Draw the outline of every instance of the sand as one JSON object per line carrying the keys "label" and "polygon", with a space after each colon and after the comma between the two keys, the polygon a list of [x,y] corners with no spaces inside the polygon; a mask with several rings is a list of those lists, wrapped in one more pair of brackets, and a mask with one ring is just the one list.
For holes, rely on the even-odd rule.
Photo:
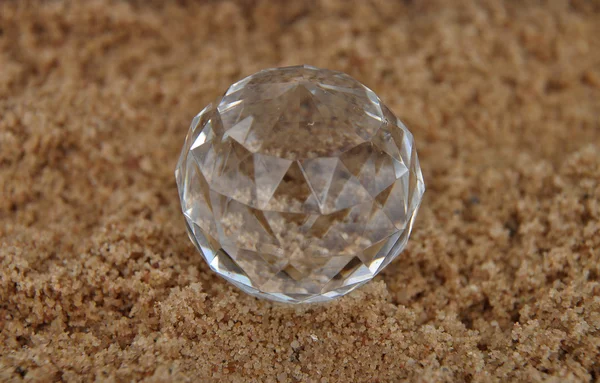
{"label": "sand", "polygon": [[[248,1],[232,2],[4,1],[0,11],[0,381],[293,382],[577,382],[600,381],[600,1],[335,1]],[[225,90],[230,83],[262,68],[303,63],[344,71],[371,87],[414,132],[428,189],[408,248],[374,281],[346,297],[327,305],[292,307],[258,300],[242,293],[212,273],[187,238],[172,171],[190,121],[196,113]]]}

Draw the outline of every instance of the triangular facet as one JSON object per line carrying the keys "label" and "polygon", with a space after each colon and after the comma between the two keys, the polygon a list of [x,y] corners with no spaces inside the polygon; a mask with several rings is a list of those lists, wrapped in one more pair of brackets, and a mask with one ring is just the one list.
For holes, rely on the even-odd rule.
{"label": "triangular facet", "polygon": [[254,120],[254,116],[248,116],[227,130],[223,136],[223,140],[228,139],[226,138],[230,137],[235,140],[242,145],[244,145],[250,129]]}
{"label": "triangular facet", "polygon": [[[261,290],[270,293],[275,292],[273,293],[285,292],[285,295],[290,296],[306,296],[318,293],[320,290],[319,286],[311,283],[305,283],[302,273],[292,266],[286,266],[284,269],[275,275],[261,286]],[[301,298],[305,299],[306,297]]]}
{"label": "triangular facet", "polygon": [[269,262],[265,260],[265,256],[269,259],[272,255],[266,255],[256,251],[246,250],[245,249],[237,252],[235,259],[236,264],[241,268],[242,268],[248,277],[252,282],[253,286],[260,288],[260,286],[269,280],[272,276],[280,271],[280,269],[275,263],[277,262]]}
{"label": "triangular facet", "polygon": [[268,210],[295,213],[300,213],[319,212],[318,204],[312,193],[311,189],[304,176],[298,161],[293,161],[288,168],[268,202],[263,209]]}
{"label": "triangular facet", "polygon": [[254,167],[257,199],[259,208],[263,208],[268,205],[269,201],[288,170],[292,162],[291,160],[258,154],[254,154]]}
{"label": "triangular facet", "polygon": [[217,237],[222,248],[227,252],[234,255],[238,250],[236,243],[236,237],[231,234],[230,227],[232,223],[228,212],[230,204],[235,201],[211,189],[210,194],[210,199],[213,210],[215,223],[217,231]]}
{"label": "triangular facet", "polygon": [[358,255],[364,264],[368,266],[372,273],[375,274],[380,268],[381,264],[389,254],[394,245],[397,241],[400,236],[401,232],[397,232],[373,244],[367,248],[363,250],[361,255]]}
{"label": "triangular facet", "polygon": [[187,160],[185,177],[183,181],[183,189],[182,208],[185,214],[195,223],[204,228],[208,229],[206,221],[212,216],[212,206],[210,202],[210,189],[206,180],[199,168],[193,156],[189,156]]}
{"label": "triangular facet", "polygon": [[374,145],[370,143],[366,143],[356,147],[353,149],[344,153],[340,156],[340,160],[346,167],[359,181],[364,188],[369,192],[370,196],[374,198],[382,191],[394,182],[396,178],[396,170],[393,163],[398,162]]}
{"label": "triangular facet", "polygon": [[[330,290],[339,288],[346,285],[359,283],[363,283],[374,276],[370,272],[367,274],[365,270],[369,270],[358,257],[345,258],[346,263],[332,279],[324,286],[324,290]],[[353,277],[354,275],[354,279],[350,281],[349,279]],[[370,277],[366,277],[369,273]]]}
{"label": "triangular facet", "polygon": [[353,255],[338,255],[330,258],[324,266],[316,271],[316,274],[324,276],[323,286],[328,283],[337,276],[339,277],[341,271],[350,263],[353,258]]}
{"label": "triangular facet", "polygon": [[424,190],[424,184],[419,162],[416,150],[413,145],[411,157],[410,179],[408,185],[409,195],[407,205],[407,214],[411,214],[419,207]]}
{"label": "triangular facet", "polygon": [[[404,248],[406,246],[410,232],[410,228],[412,224],[412,218],[407,225],[409,229],[397,233],[390,237],[389,243],[384,246],[389,249],[384,257],[381,257],[378,267],[375,273],[376,274],[378,273],[397,257]],[[380,251],[380,255],[384,252]],[[372,265],[375,266],[375,264]]]}
{"label": "triangular facet", "polygon": [[[190,149],[211,141],[218,133],[222,133],[222,126],[220,118],[211,104],[210,104],[194,117],[186,138],[182,155],[187,153]],[[202,136],[200,139],[197,137]]]}
{"label": "triangular facet", "polygon": [[[377,132],[372,139],[373,144],[380,150],[386,153],[395,159],[405,164],[405,158],[403,158],[401,151],[401,146],[398,146],[393,136],[402,135],[402,131],[398,127],[388,124],[384,124]],[[393,130],[394,134],[391,134]]]}
{"label": "triangular facet", "polygon": [[323,213],[327,214],[354,206],[372,199],[368,191],[362,185],[356,177],[352,175],[348,169],[338,160],[336,166],[327,189],[323,200],[320,206]]}
{"label": "triangular facet", "polygon": [[321,211],[326,210],[325,205],[328,191],[334,176],[334,172],[338,163],[338,158],[316,158],[313,159],[301,161],[301,168],[310,188],[318,202]]}
{"label": "triangular facet", "polygon": [[232,241],[238,249],[254,251],[258,251],[257,246],[270,244],[276,248],[281,246],[279,242],[271,228],[262,211],[250,207],[235,200],[228,201],[227,213],[220,219],[220,225],[223,229],[223,234]]}
{"label": "triangular facet", "polygon": [[277,124],[281,123],[290,128],[289,122],[311,122],[323,120],[320,114],[320,103],[303,83],[292,88],[282,95],[286,105],[286,109],[282,111]]}
{"label": "triangular facet", "polygon": [[341,224],[341,223],[346,217],[349,213],[349,209],[345,209],[331,214],[323,215],[315,215],[316,220],[313,220],[309,230],[307,232],[307,236],[311,238],[318,239],[324,238],[329,232],[331,228]]}
{"label": "triangular facet", "polygon": [[252,283],[244,271],[226,252],[221,249],[218,251],[210,264],[211,269],[223,276],[247,285],[252,285]]}
{"label": "triangular facet", "polygon": [[372,211],[371,215],[367,224],[363,235],[365,239],[368,239],[370,243],[375,243],[393,234],[397,229],[393,223],[390,219],[384,212],[384,211],[375,204]]}
{"label": "triangular facet", "polygon": [[256,203],[256,190],[254,182],[254,165],[251,153],[236,141],[231,139],[227,143],[227,147],[223,154],[217,156],[212,175],[212,179],[209,181],[212,188],[222,194],[227,195],[245,204],[252,206]]}
{"label": "triangular facet", "polygon": [[376,200],[378,204],[389,218],[393,222],[397,229],[403,230],[406,227],[407,213],[408,183],[408,177],[405,175],[396,181],[377,196]]}
{"label": "triangular facet", "polygon": [[339,158],[346,167],[354,176],[359,177],[362,173],[374,172],[374,165],[371,160],[373,152],[373,146],[370,142],[366,142],[351,149],[341,154]]}
{"label": "triangular facet", "polygon": [[191,237],[193,242],[200,251],[203,256],[208,264],[210,264],[221,247],[217,240],[205,230],[196,224],[186,217],[186,226]]}
{"label": "triangular facet", "polygon": [[360,264],[354,270],[344,281],[343,285],[352,285],[366,282],[372,279],[374,275],[365,264]]}

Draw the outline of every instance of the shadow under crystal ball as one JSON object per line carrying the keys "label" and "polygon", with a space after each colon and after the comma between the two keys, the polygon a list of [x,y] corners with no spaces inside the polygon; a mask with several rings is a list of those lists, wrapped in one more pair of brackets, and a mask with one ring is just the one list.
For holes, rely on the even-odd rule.
{"label": "shadow under crystal ball", "polygon": [[175,172],[182,208],[190,237],[212,270],[247,293],[272,300],[294,303],[326,301],[343,295],[370,280],[402,251],[406,244],[425,188],[412,135],[371,90],[344,73],[306,66],[262,70],[232,85],[216,103],[207,106],[193,119]]}

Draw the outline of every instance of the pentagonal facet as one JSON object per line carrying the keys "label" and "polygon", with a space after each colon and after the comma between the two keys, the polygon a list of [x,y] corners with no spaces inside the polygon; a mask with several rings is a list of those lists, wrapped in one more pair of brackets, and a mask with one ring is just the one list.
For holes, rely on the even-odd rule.
{"label": "pentagonal facet", "polygon": [[189,235],[212,269],[239,288],[256,296],[290,303],[326,301],[345,294],[371,279],[403,250],[425,189],[412,135],[370,89],[343,73],[306,66],[263,70],[232,85],[218,102],[205,108],[192,122],[176,170],[176,179]]}

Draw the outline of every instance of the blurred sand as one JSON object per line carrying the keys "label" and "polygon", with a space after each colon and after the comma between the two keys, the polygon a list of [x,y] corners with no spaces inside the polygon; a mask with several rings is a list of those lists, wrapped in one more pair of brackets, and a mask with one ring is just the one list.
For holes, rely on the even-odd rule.
{"label": "blurred sand", "polygon": [[[594,1],[521,2],[517,1],[249,1],[237,2],[135,2],[1,2],[0,11],[0,381],[56,381],[391,382],[600,381],[600,375],[600,2]],[[373,283],[330,305],[293,307],[276,305],[245,296],[209,271],[186,236],[172,172],[191,118],[234,81],[261,68],[301,63],[345,71],[372,88],[414,132],[428,189],[408,249]]]}

